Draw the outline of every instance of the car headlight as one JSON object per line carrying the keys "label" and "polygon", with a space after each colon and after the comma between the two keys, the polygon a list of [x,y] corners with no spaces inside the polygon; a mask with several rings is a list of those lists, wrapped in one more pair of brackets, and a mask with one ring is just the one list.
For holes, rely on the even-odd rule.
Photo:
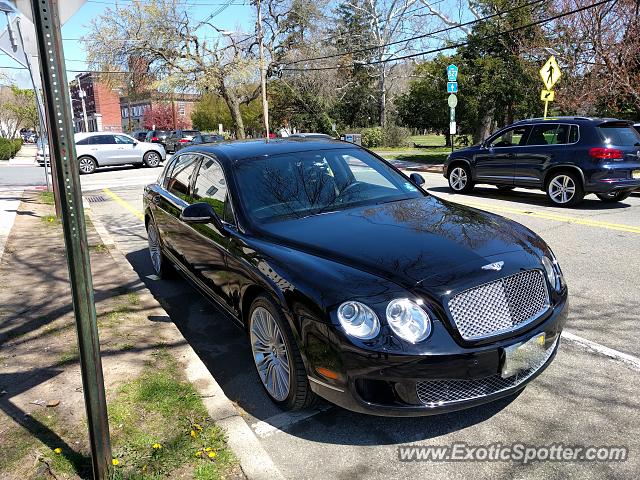
{"label": "car headlight", "polygon": [[378,318],[374,311],[365,304],[355,301],[348,301],[341,304],[337,311],[338,320],[347,334],[363,340],[368,340],[377,336],[380,330],[380,323]]}
{"label": "car headlight", "polygon": [[551,259],[547,256],[542,256],[542,263],[547,277],[549,282],[555,290],[559,291],[563,288],[564,284],[564,279],[559,265],[552,253],[550,253]]}
{"label": "car headlight", "polygon": [[431,319],[423,309],[416,303],[406,298],[391,300],[386,309],[386,315],[389,325],[395,334],[403,339],[415,344],[425,339],[431,333]]}

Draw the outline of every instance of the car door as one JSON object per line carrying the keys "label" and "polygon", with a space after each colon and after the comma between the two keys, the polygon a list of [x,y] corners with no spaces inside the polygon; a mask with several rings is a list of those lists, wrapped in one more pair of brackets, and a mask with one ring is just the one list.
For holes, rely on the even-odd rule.
{"label": "car door", "polygon": [[474,157],[474,169],[475,173],[474,177],[477,181],[495,184],[505,184],[509,185],[513,184],[517,159],[517,155],[520,150],[520,146],[524,144],[530,129],[529,125],[521,125],[508,128],[503,130],[487,140],[482,148],[478,150]]}
{"label": "car door", "polygon": [[171,169],[163,183],[163,194],[153,197],[156,215],[155,219],[165,248],[171,255],[185,267],[187,267],[187,262],[183,255],[183,245],[180,240],[188,232],[180,218],[183,209],[192,202],[190,195],[191,184],[199,158],[196,154],[185,154],[177,157],[172,162]]}
{"label": "car door", "polygon": [[175,131],[171,131],[168,135],[165,141],[166,143],[166,150],[168,151],[175,152],[175,147],[177,136],[177,132]]}
{"label": "car door", "polygon": [[142,156],[143,154],[142,149],[137,148],[138,142],[134,139],[126,135],[118,134],[114,136],[119,154],[120,163],[124,164],[133,163],[138,163],[142,162]]}
{"label": "car door", "polygon": [[104,134],[102,135],[93,135],[88,138],[88,149],[90,155],[96,158],[98,165],[103,166],[114,165],[118,164],[118,156],[119,152],[115,141],[114,135],[110,134]]}
{"label": "car door", "polygon": [[[223,306],[232,309],[232,301],[229,295],[227,285],[228,281],[227,262],[229,239],[226,233],[221,231],[212,223],[204,224],[184,224],[185,235],[180,238],[180,249],[193,275],[208,289],[215,295]],[[222,166],[217,160],[206,155],[202,155],[193,185],[190,199],[192,203],[203,202],[210,204],[223,222],[230,219],[225,217],[228,200],[227,183]]]}
{"label": "car door", "polygon": [[552,163],[561,158],[566,149],[566,145],[577,142],[578,125],[573,125],[558,123],[539,123],[533,125],[525,146],[521,150],[517,157],[515,180],[515,185],[541,187],[544,179],[544,173]]}

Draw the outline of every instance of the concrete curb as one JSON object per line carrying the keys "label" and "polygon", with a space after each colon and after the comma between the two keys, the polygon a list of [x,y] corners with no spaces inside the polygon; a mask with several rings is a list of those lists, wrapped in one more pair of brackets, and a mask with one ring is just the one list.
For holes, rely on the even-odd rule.
{"label": "concrete curb", "polygon": [[[184,338],[178,328],[171,321],[164,324],[171,338],[180,338],[184,340],[184,345],[173,350],[178,356],[188,380],[192,383],[199,393],[210,416],[221,429],[225,432],[228,445],[238,459],[243,472],[249,480],[285,480],[284,476],[277,468],[271,458],[263,448],[255,434],[244,420],[205,365]],[[111,247],[109,251],[115,262],[121,267],[121,271],[133,281],[139,283],[143,287],[138,293],[143,304],[152,306],[169,319],[168,314],[143,283],[102,223],[92,212],[89,206],[85,206],[85,210],[90,218],[103,244]]]}

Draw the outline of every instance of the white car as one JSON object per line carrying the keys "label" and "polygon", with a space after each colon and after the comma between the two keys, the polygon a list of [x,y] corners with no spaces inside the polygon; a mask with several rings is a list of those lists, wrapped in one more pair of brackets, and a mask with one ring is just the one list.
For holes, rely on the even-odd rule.
{"label": "white car", "polygon": [[140,142],[128,135],[120,133],[96,132],[89,133],[75,133],[75,139],[77,156],[80,174],[89,174],[94,172],[97,167],[130,164],[137,166],[158,167],[166,158],[166,153],[163,146],[156,143]]}

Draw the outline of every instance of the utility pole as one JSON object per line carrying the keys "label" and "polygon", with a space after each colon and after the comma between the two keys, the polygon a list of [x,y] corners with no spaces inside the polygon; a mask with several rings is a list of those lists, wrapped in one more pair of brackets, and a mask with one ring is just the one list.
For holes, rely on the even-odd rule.
{"label": "utility pole", "polygon": [[256,26],[259,45],[260,66],[261,88],[265,134],[266,138],[268,139],[270,135],[269,124],[269,116],[267,95],[266,86],[266,65],[264,51],[264,38],[262,20],[262,15],[261,0],[256,0],[257,12],[257,22]]}
{"label": "utility pole", "polygon": [[61,199],[62,222],[78,341],[82,381],[92,457],[93,475],[95,479],[104,480],[111,478],[111,452],[105,394],[99,343],[93,289],[86,229],[72,123],[72,117],[62,42],[59,7],[62,2],[58,0],[31,0],[31,12],[34,23],[39,56],[40,69],[48,121],[51,153],[54,158],[53,164],[57,172],[56,180]]}

